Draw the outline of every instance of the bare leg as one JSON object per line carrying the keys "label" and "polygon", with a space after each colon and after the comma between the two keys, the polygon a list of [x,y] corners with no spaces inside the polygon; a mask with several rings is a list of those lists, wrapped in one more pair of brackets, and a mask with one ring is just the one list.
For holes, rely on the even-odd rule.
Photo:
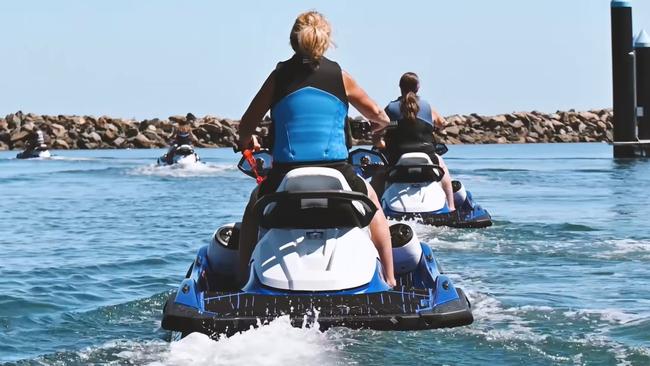
{"label": "bare leg", "polygon": [[253,208],[257,200],[258,191],[259,187],[256,187],[252,192],[243,216],[239,235],[239,269],[238,273],[240,284],[243,286],[248,279],[249,271],[248,265],[252,254],[253,249],[258,239],[258,225],[257,218],[253,211]]}
{"label": "bare leg", "polygon": [[437,155],[439,162],[439,164],[444,171],[444,175],[441,182],[443,190],[445,191],[445,193],[449,209],[453,212],[456,208],[455,207],[453,191],[452,184],[452,179],[448,169],[441,156]]}
{"label": "bare leg", "polygon": [[378,208],[369,226],[371,234],[371,238],[379,254],[380,259],[384,272],[384,276],[388,284],[392,287],[396,286],[396,281],[394,275],[392,251],[392,247],[388,222],[384,214],[374,189],[367,183],[368,195]]}

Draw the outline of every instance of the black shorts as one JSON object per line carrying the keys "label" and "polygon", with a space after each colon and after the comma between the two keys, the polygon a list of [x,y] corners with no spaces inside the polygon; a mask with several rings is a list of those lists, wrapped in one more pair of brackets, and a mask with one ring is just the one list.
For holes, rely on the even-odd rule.
{"label": "black shorts", "polygon": [[266,194],[275,192],[288,172],[294,169],[304,167],[325,167],[335,169],[341,172],[353,191],[367,195],[368,193],[366,184],[364,180],[356,174],[354,167],[346,162],[337,162],[335,163],[328,163],[309,165],[297,165],[281,164],[283,165],[274,164],[266,179],[261,183],[258,193],[258,198]]}

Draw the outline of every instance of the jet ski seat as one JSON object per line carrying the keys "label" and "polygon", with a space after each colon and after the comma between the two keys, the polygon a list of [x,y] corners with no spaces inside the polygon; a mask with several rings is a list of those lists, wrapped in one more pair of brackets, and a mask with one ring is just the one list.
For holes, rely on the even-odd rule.
{"label": "jet ski seat", "polygon": [[263,206],[260,223],[263,228],[310,228],[363,227],[369,225],[368,216],[375,213],[376,209],[368,197],[358,192],[352,192],[349,185],[341,173],[334,169],[319,167],[307,167],[292,170],[285,176],[276,193],[264,196],[257,202],[256,206]]}
{"label": "jet ski seat", "polygon": [[175,150],[174,153],[174,154],[183,155],[189,155],[195,152],[194,151],[192,147],[192,146],[186,144],[178,146]]}
{"label": "jet ski seat", "polygon": [[411,165],[434,165],[429,156],[424,153],[415,152],[413,153],[406,153],[401,156],[396,165],[404,166]]}
{"label": "jet ski seat", "polygon": [[305,167],[291,170],[284,178],[276,191],[300,192],[313,191],[338,190],[351,191],[351,188],[341,173],[334,169],[319,167]]}
{"label": "jet ski seat", "polygon": [[433,163],[431,159],[426,153],[415,152],[413,153],[406,153],[401,156],[396,165],[390,168],[387,173],[386,178],[386,183],[416,183],[437,182],[442,179],[444,172],[438,164]]}

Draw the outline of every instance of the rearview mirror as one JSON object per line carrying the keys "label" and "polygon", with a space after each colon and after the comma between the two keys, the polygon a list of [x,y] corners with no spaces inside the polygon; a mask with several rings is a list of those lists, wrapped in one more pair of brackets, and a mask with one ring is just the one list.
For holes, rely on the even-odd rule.
{"label": "rearview mirror", "polygon": [[356,174],[365,179],[369,178],[373,176],[384,169],[387,164],[387,162],[383,155],[379,152],[361,148],[352,151],[349,155],[349,164],[355,167]]}
{"label": "rearview mirror", "polygon": [[242,157],[238,164],[238,169],[248,176],[255,178],[258,176],[264,177],[267,176],[272,166],[272,156],[268,150],[262,150],[253,153],[254,165],[254,169],[253,167],[246,157]]}
{"label": "rearview mirror", "polygon": [[382,166],[387,164],[386,160],[381,153],[363,148],[359,148],[349,153],[349,164],[359,167],[376,166]]}

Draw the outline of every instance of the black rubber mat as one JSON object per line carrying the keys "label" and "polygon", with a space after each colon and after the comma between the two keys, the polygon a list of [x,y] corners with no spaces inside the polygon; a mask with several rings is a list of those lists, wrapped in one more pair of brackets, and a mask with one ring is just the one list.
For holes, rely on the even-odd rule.
{"label": "black rubber mat", "polygon": [[430,293],[426,290],[411,290],[407,291],[390,291],[372,294],[346,295],[294,295],[289,296],[267,295],[254,295],[242,293],[205,293],[205,311],[227,317],[248,317],[252,316],[271,317],[296,313],[305,314],[317,310],[320,316],[361,316],[414,314],[420,309],[429,307]]}

